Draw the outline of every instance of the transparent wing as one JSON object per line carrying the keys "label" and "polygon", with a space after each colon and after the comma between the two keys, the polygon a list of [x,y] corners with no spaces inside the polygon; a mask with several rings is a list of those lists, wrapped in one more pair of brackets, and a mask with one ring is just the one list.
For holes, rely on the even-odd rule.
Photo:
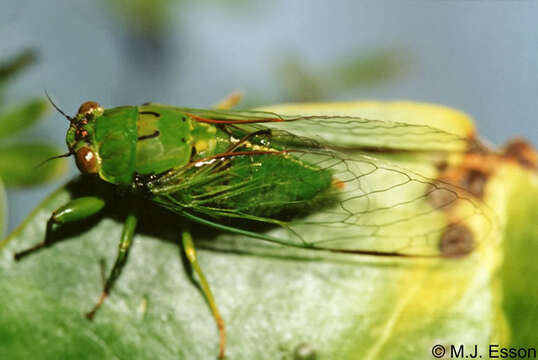
{"label": "transparent wing", "polygon": [[[438,163],[444,160],[444,155],[434,152],[384,154],[355,151],[338,151],[328,148],[321,142],[284,131],[272,130],[270,135],[257,135],[250,139],[251,143],[264,144],[274,149],[274,153],[247,151],[240,147],[231,152],[194,162],[188,168],[170,172],[152,184],[154,200],[172,210],[215,226],[290,246],[345,252],[419,256],[458,255],[469,252],[487,240],[496,229],[493,215],[485,205],[462,188],[437,180]],[[334,183],[329,196],[321,206],[306,210],[305,214],[289,219],[278,216],[255,216],[248,212],[248,205],[232,207],[222,206],[222,199],[232,199],[253,191],[266,192],[265,185],[253,182],[247,177],[230,181],[230,177],[245,173],[239,167],[259,166],[261,156],[283,156],[283,154],[322,171],[330,171]],[[305,179],[298,174],[282,176],[283,185],[291,187],[305,186]],[[198,197],[185,199],[175,196],[190,187],[210,189]],[[298,207],[297,203],[274,203],[281,200],[268,200],[262,206]],[[234,130],[251,131],[252,125],[234,125]],[[239,165],[233,165],[233,159],[248,159]],[[257,231],[261,224],[267,224],[264,234]],[[313,206],[308,201],[304,201],[304,207]],[[318,122],[323,119],[303,119]],[[350,121],[342,119],[341,124]]]}
{"label": "transparent wing", "polygon": [[193,109],[184,109],[189,113],[197,116],[199,120],[224,124],[237,124],[263,123],[263,126],[273,129],[286,131],[297,135],[315,140],[324,146],[348,149],[369,148],[414,151],[461,151],[476,145],[473,140],[427,125],[411,124],[403,122],[387,121],[349,116],[333,116],[329,115],[301,116],[279,115],[275,113],[256,111],[216,111]]}

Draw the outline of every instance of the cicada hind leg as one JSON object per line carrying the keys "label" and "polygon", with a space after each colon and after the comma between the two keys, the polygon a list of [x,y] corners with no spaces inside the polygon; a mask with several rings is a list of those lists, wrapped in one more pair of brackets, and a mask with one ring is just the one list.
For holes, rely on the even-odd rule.
{"label": "cicada hind leg", "polygon": [[197,276],[202,291],[207,301],[218,328],[220,341],[219,344],[219,359],[225,359],[226,337],[226,333],[224,321],[221,316],[214,297],[204,274],[200,266],[190,231],[188,225],[184,225],[181,235],[182,246],[186,257],[192,270]]}

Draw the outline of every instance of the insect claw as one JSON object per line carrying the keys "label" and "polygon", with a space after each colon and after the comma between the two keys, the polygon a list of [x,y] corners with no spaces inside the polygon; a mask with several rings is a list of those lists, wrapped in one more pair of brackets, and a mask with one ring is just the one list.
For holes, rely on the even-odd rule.
{"label": "insect claw", "polygon": [[29,255],[35,251],[36,251],[45,247],[49,244],[45,242],[41,242],[25,250],[15,253],[14,256],[15,261],[19,261],[23,258]]}
{"label": "insect claw", "polygon": [[85,316],[89,321],[93,321],[94,315],[95,315],[95,311],[92,309],[93,310],[85,314]]}
{"label": "insect claw", "polygon": [[14,255],[14,259],[15,261],[19,261],[24,257],[31,253],[31,252],[35,250],[35,247],[33,247],[16,253]]}
{"label": "insect claw", "polygon": [[89,312],[85,314],[85,316],[88,320],[93,321],[94,318],[96,313],[104,302],[104,301],[108,295],[108,293],[106,292],[102,292],[100,297],[98,301],[94,306]]}
{"label": "insect claw", "polygon": [[53,226],[55,222],[54,219],[54,212],[47,222],[45,234],[45,240],[32,246],[31,247],[21,251],[14,254],[15,261],[18,261],[34,252],[51,245],[52,243],[50,237],[49,237],[52,232]]}
{"label": "insect claw", "polygon": [[219,345],[219,359],[222,360],[226,358],[225,354],[226,342],[226,332],[224,322],[220,316],[216,319],[217,321],[217,328],[218,326],[220,340]]}

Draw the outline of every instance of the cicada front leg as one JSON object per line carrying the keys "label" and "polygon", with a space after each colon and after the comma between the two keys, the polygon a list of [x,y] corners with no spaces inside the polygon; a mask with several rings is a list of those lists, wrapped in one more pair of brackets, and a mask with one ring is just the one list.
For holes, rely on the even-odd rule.
{"label": "cicada front leg", "polygon": [[88,218],[96,214],[104,208],[106,202],[102,199],[97,197],[81,197],[70,201],[53,212],[47,223],[45,237],[43,241],[27,249],[17,253],[14,256],[16,261],[38,250],[49,246],[53,243],[51,237],[54,224],[55,225],[60,225],[78,221]]}

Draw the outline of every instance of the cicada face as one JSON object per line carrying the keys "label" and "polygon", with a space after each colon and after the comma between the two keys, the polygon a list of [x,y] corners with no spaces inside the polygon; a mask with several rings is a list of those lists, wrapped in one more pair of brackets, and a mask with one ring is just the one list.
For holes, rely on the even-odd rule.
{"label": "cicada face", "polygon": [[98,173],[100,168],[100,160],[98,152],[95,145],[94,136],[96,119],[104,114],[104,109],[97,103],[93,101],[87,101],[80,106],[76,116],[71,120],[71,124],[67,132],[66,138],[66,142],[70,152],[75,155],[76,164],[79,170],[84,173]]}

